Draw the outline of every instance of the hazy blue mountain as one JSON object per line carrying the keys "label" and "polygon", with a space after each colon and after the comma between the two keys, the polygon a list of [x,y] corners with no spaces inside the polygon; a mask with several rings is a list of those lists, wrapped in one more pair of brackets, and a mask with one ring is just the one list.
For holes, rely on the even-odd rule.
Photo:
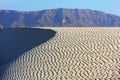
{"label": "hazy blue mountain", "polygon": [[94,26],[98,27],[100,26],[104,27],[105,26],[120,26],[120,17],[115,15],[105,13],[100,11],[85,9],[73,9],[57,8],[59,9],[54,9],[38,11],[25,12],[21,11],[4,10],[0,10],[0,27],[8,28],[9,27],[33,27],[40,26],[38,27],[45,26],[59,26],[57,27],[62,26],[60,27],[68,26],[81,27],[81,26],[85,27]]}

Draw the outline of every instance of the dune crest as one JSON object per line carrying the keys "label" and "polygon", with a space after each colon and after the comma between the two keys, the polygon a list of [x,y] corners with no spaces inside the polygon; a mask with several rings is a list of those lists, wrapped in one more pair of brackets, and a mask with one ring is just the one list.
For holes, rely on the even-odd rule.
{"label": "dune crest", "polygon": [[4,67],[6,66],[4,66],[6,63],[8,68],[10,66],[7,63],[11,62],[15,60],[20,56],[24,55],[24,53],[37,46],[47,41],[52,38],[55,34],[56,32],[52,30],[46,29],[47,30],[43,29],[39,29],[25,28],[17,28],[13,29],[1,29],[0,32],[0,78],[3,72],[4,72],[3,68],[5,69]]}
{"label": "dune crest", "polygon": [[2,80],[86,80],[90,80],[100,79],[104,80],[105,79],[112,80],[119,79],[120,77],[120,29],[118,28],[49,28],[54,30],[57,32],[55,36],[51,39],[45,43],[36,47],[29,51],[25,52],[25,54],[21,56],[11,64],[10,65],[6,71],[4,71],[5,76],[2,77]]}

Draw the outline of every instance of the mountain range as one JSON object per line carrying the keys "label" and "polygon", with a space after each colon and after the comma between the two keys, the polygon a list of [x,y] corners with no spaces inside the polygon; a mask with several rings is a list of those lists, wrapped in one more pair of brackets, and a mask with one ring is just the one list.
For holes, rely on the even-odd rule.
{"label": "mountain range", "polygon": [[103,27],[120,26],[120,17],[116,15],[106,13],[99,11],[87,9],[71,9],[63,8],[59,8],[57,9],[52,9],[37,11],[31,11],[27,12],[23,11],[5,10],[0,10],[0,28],[8,28],[13,27],[11,28],[22,27],[66,27],[64,26],[69,27],[73,27],[71,26],[78,27],[90,27],[88,26],[95,27]]}

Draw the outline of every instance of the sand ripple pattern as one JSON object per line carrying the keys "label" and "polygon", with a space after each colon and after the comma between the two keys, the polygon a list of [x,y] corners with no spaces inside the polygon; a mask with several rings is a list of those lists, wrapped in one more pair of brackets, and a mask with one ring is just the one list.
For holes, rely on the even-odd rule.
{"label": "sand ripple pattern", "polygon": [[119,80],[120,78],[120,29],[118,28],[50,28],[57,32],[55,36],[51,39],[45,43],[41,45],[34,48],[18,58],[17,60],[10,64],[8,68],[4,73],[5,75],[2,80],[97,80]]}

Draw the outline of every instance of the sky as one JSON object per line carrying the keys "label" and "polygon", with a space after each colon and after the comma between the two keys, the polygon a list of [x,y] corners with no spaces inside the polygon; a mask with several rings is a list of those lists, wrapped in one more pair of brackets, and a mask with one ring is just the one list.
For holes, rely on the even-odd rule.
{"label": "sky", "polygon": [[120,0],[0,0],[0,10],[10,10],[25,11],[37,11],[46,9],[50,9],[63,8],[78,9],[91,9],[101,11],[108,13],[115,14],[120,16]]}

